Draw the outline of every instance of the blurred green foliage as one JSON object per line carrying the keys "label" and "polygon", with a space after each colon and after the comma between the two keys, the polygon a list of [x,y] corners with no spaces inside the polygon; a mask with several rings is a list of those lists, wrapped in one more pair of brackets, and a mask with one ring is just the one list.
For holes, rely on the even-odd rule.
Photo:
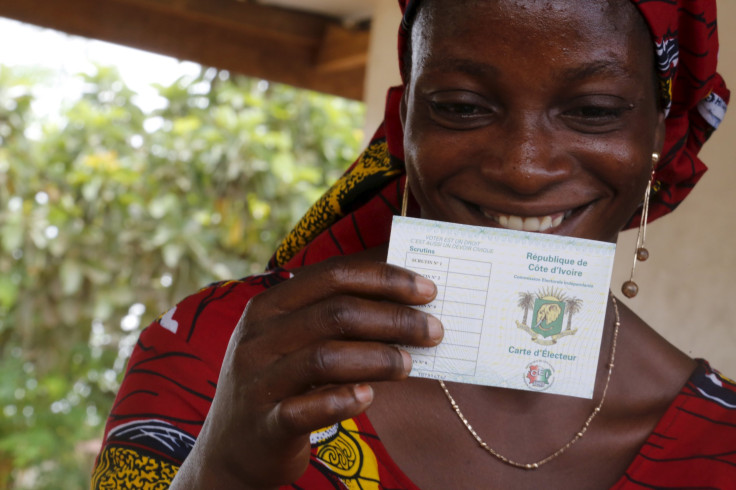
{"label": "blurred green foliage", "polygon": [[144,111],[113,68],[99,66],[95,75],[83,75],[84,91],[80,98],[64,103],[55,118],[34,116],[34,89],[49,74],[0,68],[0,488],[87,488],[92,459],[99,446],[102,429],[126,362],[141,328],[179,299],[212,281],[240,277],[262,270],[279,239],[356,155],[361,138],[362,104],[203,68],[199,76],[182,78],[169,86],[157,86],[163,108]]}

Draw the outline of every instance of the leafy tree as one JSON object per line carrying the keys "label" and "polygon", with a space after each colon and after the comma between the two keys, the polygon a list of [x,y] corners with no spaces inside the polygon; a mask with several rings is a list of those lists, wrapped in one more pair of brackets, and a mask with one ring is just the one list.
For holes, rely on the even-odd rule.
{"label": "leafy tree", "polygon": [[522,321],[522,324],[526,325],[529,309],[533,308],[534,304],[534,295],[529,292],[522,292],[518,293],[518,297],[519,296],[517,304],[518,307],[524,309],[524,313]]}
{"label": "leafy tree", "polygon": [[145,110],[138,106],[136,94],[126,86],[113,68],[100,66],[93,75],[81,75],[86,87],[79,99],[65,103],[57,117],[42,119],[34,115],[34,86],[45,81],[46,73],[0,68],[0,488],[85,488],[104,422],[129,355],[141,328],[183,296],[214,280],[241,277],[262,269],[278,241],[312,202],[356,155],[361,137],[362,104],[205,68],[197,77],[181,78],[169,86],[156,86],[162,102],[160,109]]}
{"label": "leafy tree", "polygon": [[566,330],[571,330],[571,320],[573,315],[578,313],[582,310],[583,300],[578,298],[572,297],[574,298],[569,298],[565,299],[568,315],[568,320]]}

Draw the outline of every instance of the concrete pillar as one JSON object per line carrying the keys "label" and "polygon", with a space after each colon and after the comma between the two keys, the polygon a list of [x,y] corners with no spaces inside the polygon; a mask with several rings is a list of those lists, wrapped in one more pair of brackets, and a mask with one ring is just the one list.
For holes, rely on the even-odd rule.
{"label": "concrete pillar", "polygon": [[388,88],[401,83],[398,65],[397,42],[397,34],[401,19],[400,9],[396,0],[375,0],[374,13],[373,17],[365,86],[365,95],[366,111],[364,144],[368,141],[382,120],[385,106],[385,96]]}

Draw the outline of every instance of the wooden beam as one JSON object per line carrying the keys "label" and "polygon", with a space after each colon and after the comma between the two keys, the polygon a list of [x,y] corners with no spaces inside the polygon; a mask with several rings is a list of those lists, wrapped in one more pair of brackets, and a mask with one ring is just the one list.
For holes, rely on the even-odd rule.
{"label": "wooden beam", "polygon": [[350,29],[331,24],[327,26],[318,53],[316,63],[317,70],[325,72],[333,72],[362,67],[366,67],[370,37],[370,31]]}
{"label": "wooden beam", "polygon": [[352,36],[333,19],[314,14],[230,0],[0,0],[0,16],[59,30],[72,34],[118,43],[252,76],[355,99],[362,100],[366,57],[361,60],[359,52],[365,33],[354,33],[349,43],[352,51],[331,50],[326,47],[336,35],[347,45]]}

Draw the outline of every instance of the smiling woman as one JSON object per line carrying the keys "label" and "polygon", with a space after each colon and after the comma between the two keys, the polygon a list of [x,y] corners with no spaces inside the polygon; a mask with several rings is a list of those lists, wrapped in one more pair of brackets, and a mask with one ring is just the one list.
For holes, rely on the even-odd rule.
{"label": "smiling woman", "polygon": [[[717,43],[714,1],[546,0],[416,0],[400,3],[405,14],[399,36],[404,85],[389,92],[385,120],[367,150],[322,199],[316,203],[276,251],[264,275],[213,285],[184,300],[143,333],[110,418],[94,481],[100,489],[127,485],[133,477],[152,486],[172,482],[172,488],[228,487],[359,488],[727,488],[736,478],[732,457],[736,449],[736,386],[701,360],[693,360],[660,337],[632,311],[609,299],[592,400],[409,377],[412,356],[397,346],[436,347],[446,334],[438,319],[410,306],[424,305],[438,296],[437,286],[424,277],[384,262],[392,218],[407,195],[409,215],[435,220],[610,241],[641,216],[654,219],[677,207],[704,171],[697,152],[722,119],[729,93],[716,71]],[[579,311],[579,299],[551,299],[533,313],[539,326],[562,325],[562,308]],[[529,383],[540,383],[552,375],[547,360],[529,366]],[[556,360],[567,354],[540,348],[540,357]],[[518,300],[526,315],[535,300],[529,295]],[[651,210],[638,208],[652,187]]]}

